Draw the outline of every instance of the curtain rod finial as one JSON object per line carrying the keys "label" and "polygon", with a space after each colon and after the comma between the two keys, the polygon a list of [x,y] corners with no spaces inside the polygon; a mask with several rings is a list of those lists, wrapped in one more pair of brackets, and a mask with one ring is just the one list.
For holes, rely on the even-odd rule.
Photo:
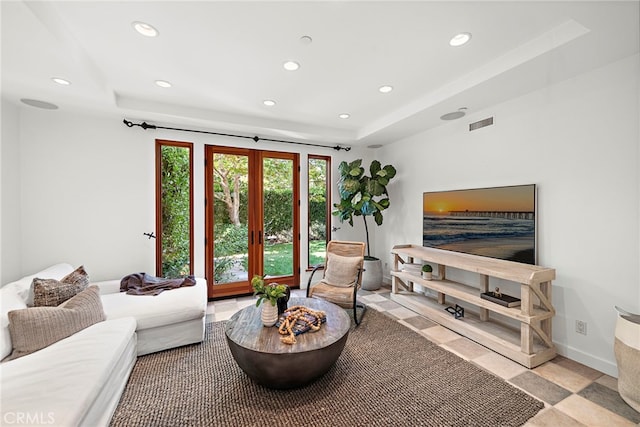
{"label": "curtain rod finial", "polygon": [[257,143],[260,139],[258,136],[254,136],[252,139]]}

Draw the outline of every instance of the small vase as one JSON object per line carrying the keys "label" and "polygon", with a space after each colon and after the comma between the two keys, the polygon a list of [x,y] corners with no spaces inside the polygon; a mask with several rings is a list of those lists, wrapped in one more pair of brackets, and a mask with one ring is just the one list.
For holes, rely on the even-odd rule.
{"label": "small vase", "polygon": [[426,280],[432,280],[432,272],[422,272],[422,278]]}
{"label": "small vase", "polygon": [[282,315],[287,308],[287,304],[289,300],[290,296],[290,290],[289,286],[286,285],[285,296],[278,298],[277,303],[278,316]]}
{"label": "small vase", "polygon": [[269,327],[274,326],[278,319],[278,309],[277,305],[271,305],[270,301],[265,300],[262,304],[261,318],[262,322],[265,327]]}

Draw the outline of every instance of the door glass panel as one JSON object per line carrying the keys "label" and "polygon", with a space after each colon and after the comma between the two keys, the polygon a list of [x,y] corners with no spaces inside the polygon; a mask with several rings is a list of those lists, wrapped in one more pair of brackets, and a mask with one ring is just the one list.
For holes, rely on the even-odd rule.
{"label": "door glass panel", "polygon": [[264,249],[263,253],[264,265],[264,274],[271,277],[292,275],[294,262],[293,250],[294,246],[294,232],[293,187],[293,161],[289,159],[269,158],[263,158],[263,211]]}
{"label": "door glass panel", "polygon": [[248,245],[249,239],[247,214],[249,161],[248,156],[243,155],[215,153],[213,158],[214,227],[214,285],[219,285],[248,280]]}
{"label": "door glass panel", "polygon": [[329,210],[328,200],[330,199],[328,192],[329,186],[329,166],[330,158],[322,156],[310,156],[308,160],[308,211],[309,215],[308,232],[308,252],[309,268],[325,262],[326,250],[326,246],[328,242]]}

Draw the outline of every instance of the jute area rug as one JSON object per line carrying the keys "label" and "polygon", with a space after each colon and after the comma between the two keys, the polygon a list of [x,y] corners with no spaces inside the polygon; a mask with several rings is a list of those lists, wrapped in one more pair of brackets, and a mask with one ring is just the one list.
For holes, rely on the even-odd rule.
{"label": "jute area rug", "polygon": [[544,407],[542,403],[504,381],[430,342],[425,338],[379,312],[368,310],[360,326],[352,328],[346,345],[335,366],[326,374],[311,385],[295,390],[271,390],[253,383],[237,365],[228,349],[224,332],[224,321],[208,324],[204,343],[139,357],[112,421],[113,426],[344,426],[520,426]]}

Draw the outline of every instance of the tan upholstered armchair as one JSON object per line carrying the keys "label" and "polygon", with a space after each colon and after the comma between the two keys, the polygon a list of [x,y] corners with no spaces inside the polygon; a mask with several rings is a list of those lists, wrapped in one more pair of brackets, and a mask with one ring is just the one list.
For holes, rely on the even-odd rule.
{"label": "tan upholstered armchair", "polygon": [[[325,264],[315,267],[310,276],[307,288],[307,297],[323,299],[345,308],[352,308],[355,322],[359,324],[366,309],[365,305],[357,302],[357,292],[361,286],[365,247],[364,242],[330,241],[327,246]],[[322,268],[324,277],[316,283],[312,284],[313,275]],[[357,315],[357,309],[361,310],[360,316]]]}

